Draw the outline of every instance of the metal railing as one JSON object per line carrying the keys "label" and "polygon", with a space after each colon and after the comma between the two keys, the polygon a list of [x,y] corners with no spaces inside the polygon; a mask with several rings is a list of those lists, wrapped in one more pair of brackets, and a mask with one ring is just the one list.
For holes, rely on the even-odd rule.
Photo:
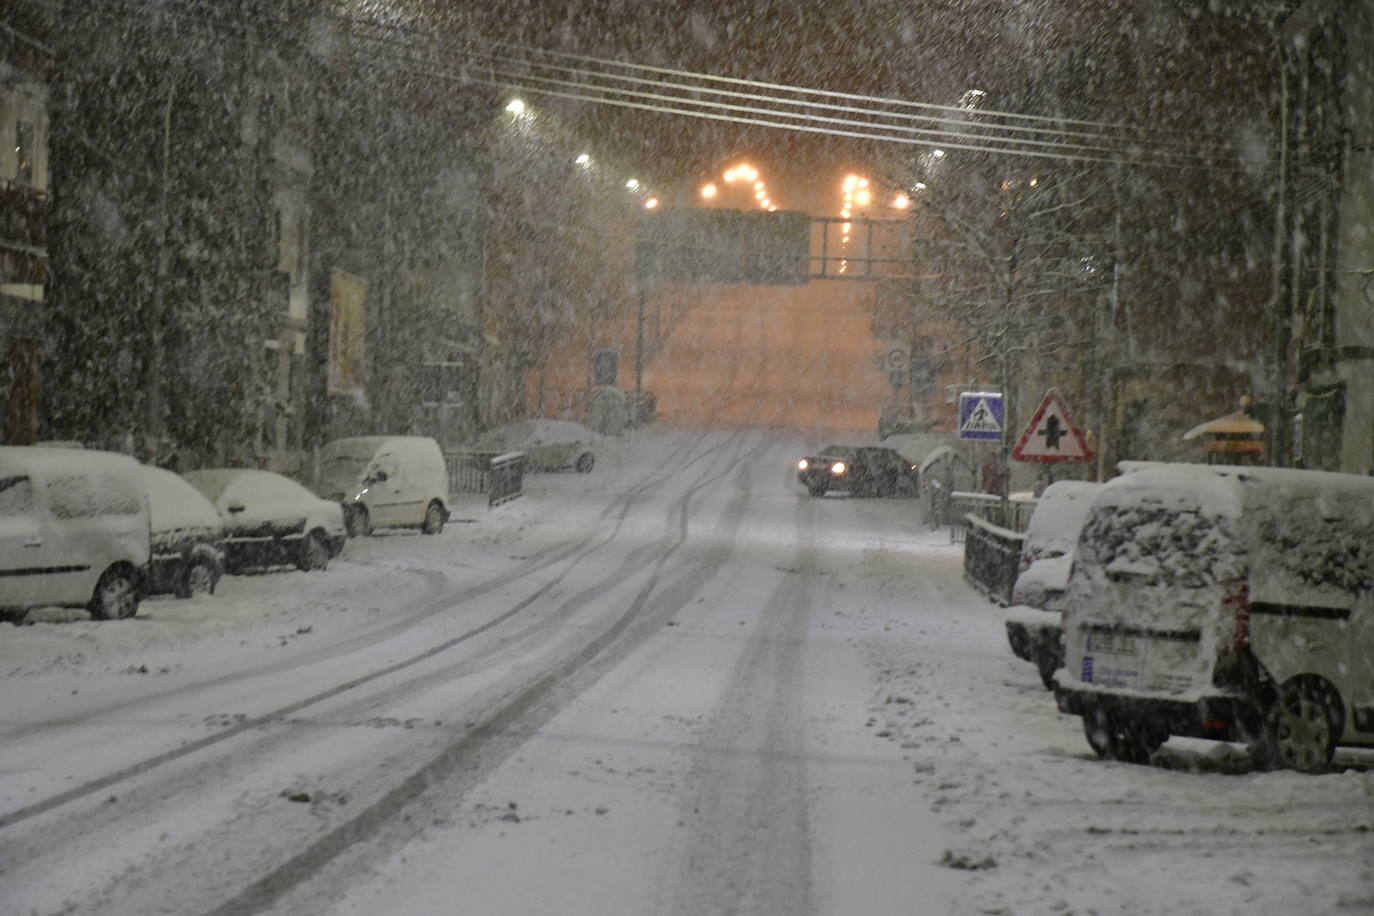
{"label": "metal railing", "polygon": [[1025,531],[1038,500],[1031,498],[1014,498],[1004,503],[1000,496],[993,494],[956,491],[950,494],[942,509],[941,522],[950,525],[951,542],[958,543],[965,539],[967,530],[965,519],[971,515],[982,519],[996,526],[1014,531]]}
{"label": "metal railing", "polygon": [[501,453],[488,451],[463,450],[444,453],[451,487],[456,492],[487,494],[489,508],[514,499],[522,494],[523,478],[526,456],[523,452]]}
{"label": "metal railing", "polygon": [[1013,587],[1019,571],[1019,559],[1025,536],[1024,531],[1014,531],[994,524],[974,514],[967,514],[965,518],[964,574],[967,581],[993,600],[1005,606],[1011,604]]}

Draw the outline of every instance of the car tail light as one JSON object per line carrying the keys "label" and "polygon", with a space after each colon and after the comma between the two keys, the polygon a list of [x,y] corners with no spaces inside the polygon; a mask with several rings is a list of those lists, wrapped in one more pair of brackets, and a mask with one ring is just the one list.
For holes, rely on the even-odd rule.
{"label": "car tail light", "polygon": [[1230,644],[1226,648],[1233,652],[1240,651],[1248,648],[1250,639],[1250,606],[1248,596],[1248,582],[1244,579],[1233,579],[1223,584],[1222,610],[1233,621],[1234,627]]}

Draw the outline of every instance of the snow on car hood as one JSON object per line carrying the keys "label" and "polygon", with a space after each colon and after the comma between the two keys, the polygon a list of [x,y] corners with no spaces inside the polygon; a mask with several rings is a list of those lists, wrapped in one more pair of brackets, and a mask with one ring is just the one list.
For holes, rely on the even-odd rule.
{"label": "snow on car hood", "polygon": [[1038,608],[1045,608],[1051,599],[1063,593],[1067,585],[1073,561],[1073,552],[1044,558],[1032,562],[1030,566],[1018,576],[1013,589],[1012,601],[1016,604],[1023,604]]}

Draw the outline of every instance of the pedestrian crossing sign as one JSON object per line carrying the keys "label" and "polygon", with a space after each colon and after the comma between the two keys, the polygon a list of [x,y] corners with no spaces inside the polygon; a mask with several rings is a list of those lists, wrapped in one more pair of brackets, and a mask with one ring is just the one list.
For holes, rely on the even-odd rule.
{"label": "pedestrian crossing sign", "polygon": [[962,439],[987,440],[1001,440],[1004,429],[1004,402],[1002,392],[964,392],[960,393],[958,437]]}

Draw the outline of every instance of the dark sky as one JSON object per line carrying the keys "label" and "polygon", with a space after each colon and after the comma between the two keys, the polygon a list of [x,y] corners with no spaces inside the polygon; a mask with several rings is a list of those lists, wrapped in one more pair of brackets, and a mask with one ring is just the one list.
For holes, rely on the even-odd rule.
{"label": "dark sky", "polygon": [[[967,89],[983,89],[994,109],[1196,127],[1210,117],[1219,128],[1262,114],[1253,71],[1266,69],[1258,1],[1227,9],[1228,0],[853,0],[817,4],[787,0],[510,0],[501,4],[414,0],[453,33],[602,58],[776,83],[940,104],[954,104]],[[788,187],[880,160],[900,163],[918,152],[900,146],[546,99],[574,131],[598,143],[614,145],[617,156],[663,184],[686,189],[735,158],[750,158],[772,173],[784,200]]]}

